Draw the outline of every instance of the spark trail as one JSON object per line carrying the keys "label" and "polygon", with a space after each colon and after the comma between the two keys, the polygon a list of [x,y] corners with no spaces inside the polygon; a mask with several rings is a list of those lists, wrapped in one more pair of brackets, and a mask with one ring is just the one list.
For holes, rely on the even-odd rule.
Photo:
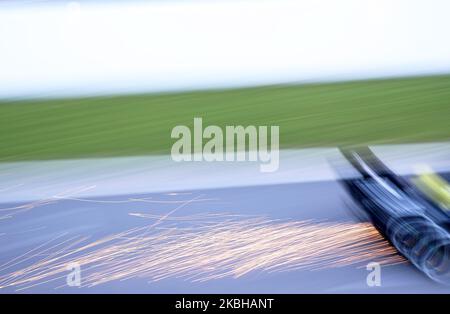
{"label": "spark trail", "polygon": [[[82,270],[82,287],[90,287],[117,280],[124,280],[138,277],[147,279],[152,282],[170,278],[181,278],[192,282],[214,280],[228,277],[239,278],[253,272],[280,272],[296,270],[314,270],[354,265],[370,261],[377,261],[383,264],[395,264],[405,262],[369,223],[338,223],[307,221],[282,221],[263,218],[238,218],[232,215],[222,216],[205,214],[196,221],[193,217],[184,217],[184,225],[180,227],[181,217],[176,218],[177,225],[167,223],[156,228],[139,227],[92,241],[85,237],[80,237],[65,239],[57,238],[36,250],[30,251],[14,261],[0,266],[0,288],[11,287],[21,290],[44,284],[51,284],[53,288],[63,285],[68,272],[66,266],[70,263],[78,263]],[[18,270],[12,270],[16,265],[29,264]]]}

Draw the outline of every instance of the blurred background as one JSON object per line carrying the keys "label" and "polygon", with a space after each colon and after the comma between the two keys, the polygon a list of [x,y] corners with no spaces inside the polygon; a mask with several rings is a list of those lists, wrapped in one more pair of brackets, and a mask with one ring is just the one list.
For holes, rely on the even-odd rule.
{"label": "blurred background", "polygon": [[205,124],[281,125],[281,147],[333,146],[347,143],[432,141],[448,139],[447,127],[450,60],[450,44],[446,39],[450,24],[446,16],[450,6],[447,1],[364,1],[267,1],[77,1],[8,1],[0,3],[0,94],[2,104],[0,119],[1,160],[36,159],[170,153],[171,142],[168,134],[175,125],[191,124],[194,116],[204,117]]}

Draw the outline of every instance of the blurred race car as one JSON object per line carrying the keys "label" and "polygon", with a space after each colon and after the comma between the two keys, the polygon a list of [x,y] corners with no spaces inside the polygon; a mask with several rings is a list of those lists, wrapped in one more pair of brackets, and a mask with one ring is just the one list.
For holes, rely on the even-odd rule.
{"label": "blurred race car", "polygon": [[373,224],[388,241],[406,258],[420,270],[432,279],[443,284],[450,284],[450,236],[448,229],[450,220],[448,215],[421,196],[420,192],[405,180],[392,172],[377,158],[369,148],[341,150],[344,156],[357,171],[360,176],[340,179],[343,185],[359,206],[367,215]]}

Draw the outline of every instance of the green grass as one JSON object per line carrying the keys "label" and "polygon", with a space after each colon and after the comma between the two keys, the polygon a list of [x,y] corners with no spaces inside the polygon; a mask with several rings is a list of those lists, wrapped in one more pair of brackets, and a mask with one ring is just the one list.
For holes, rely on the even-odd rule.
{"label": "green grass", "polygon": [[429,77],[322,84],[275,86],[229,90],[108,97],[50,100],[0,101],[0,161],[48,159],[153,154],[169,154],[173,141],[170,137],[171,129],[176,125],[183,124],[193,126],[193,117],[202,117],[204,125],[280,125],[280,146],[286,148],[381,143],[399,143],[449,140],[450,136],[450,75]]}

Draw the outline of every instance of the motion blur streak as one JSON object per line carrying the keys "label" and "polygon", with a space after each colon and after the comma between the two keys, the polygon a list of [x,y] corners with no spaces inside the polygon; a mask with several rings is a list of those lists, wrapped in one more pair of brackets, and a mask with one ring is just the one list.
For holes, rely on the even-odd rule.
{"label": "motion blur streak", "polygon": [[[171,225],[155,228],[144,227],[136,228],[89,243],[86,237],[80,237],[61,240],[61,236],[54,240],[17,258],[10,262],[0,266],[0,288],[14,287],[19,290],[54,281],[56,287],[60,287],[69,272],[65,267],[70,263],[78,263],[81,267],[82,279],[80,285],[90,287],[116,280],[122,280],[139,277],[154,281],[170,278],[180,278],[191,281],[205,281],[229,277],[237,278],[255,271],[272,272],[290,271],[297,269],[315,270],[353,265],[371,261],[376,261],[382,264],[395,264],[405,262],[369,223],[334,223],[309,221],[291,221],[269,220],[265,218],[238,218],[227,215],[221,216],[205,214],[193,223],[191,217],[187,217],[182,228]],[[30,264],[21,270],[10,272],[10,266],[26,263]]]}

